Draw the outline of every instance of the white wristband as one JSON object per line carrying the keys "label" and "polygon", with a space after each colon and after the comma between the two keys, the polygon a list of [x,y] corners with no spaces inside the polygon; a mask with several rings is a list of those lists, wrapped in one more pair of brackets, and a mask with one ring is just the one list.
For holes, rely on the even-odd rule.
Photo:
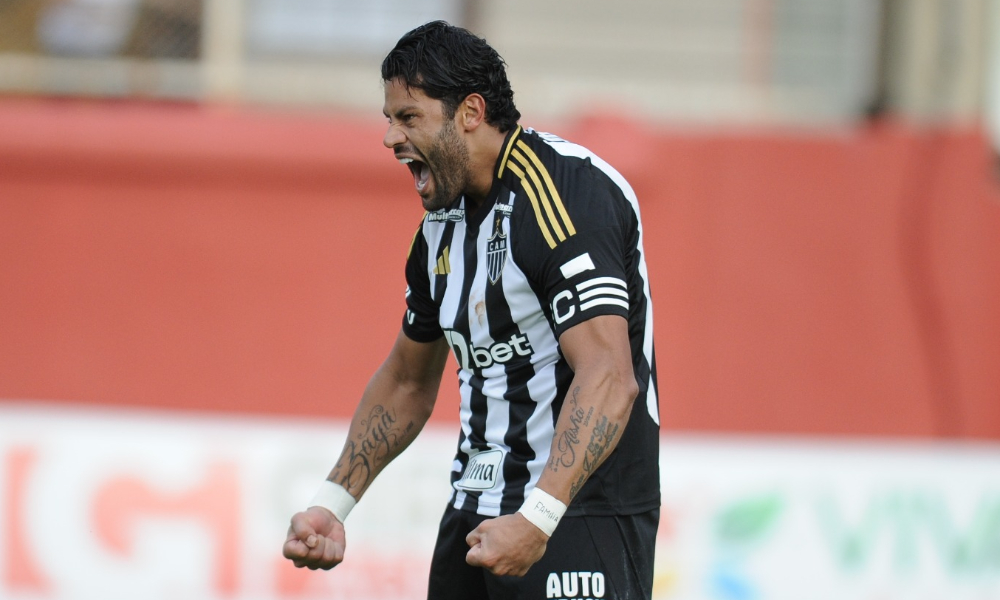
{"label": "white wristband", "polygon": [[540,529],[550,537],[567,509],[564,503],[539,488],[535,487],[530,493],[518,511],[530,522]]}
{"label": "white wristband", "polygon": [[347,517],[356,504],[356,500],[344,487],[328,480],[324,480],[319,489],[311,501],[308,506],[319,506],[330,510],[341,523],[345,522]]}

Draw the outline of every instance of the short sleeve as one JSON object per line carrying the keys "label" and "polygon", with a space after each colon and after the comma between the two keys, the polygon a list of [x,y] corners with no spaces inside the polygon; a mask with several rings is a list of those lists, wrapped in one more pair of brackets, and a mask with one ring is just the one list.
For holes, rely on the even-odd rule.
{"label": "short sleeve", "polygon": [[427,269],[428,246],[420,228],[413,239],[407,259],[405,271],[407,284],[406,295],[407,309],[404,316],[402,326],[404,334],[412,340],[425,343],[435,341],[443,335],[439,322],[438,307],[431,297],[430,290],[430,281]]}
{"label": "short sleeve", "polygon": [[[618,315],[628,319],[630,304],[626,268],[628,242],[636,225],[631,216],[630,206],[618,188],[601,175],[595,175],[592,169],[581,168],[578,173],[563,189],[560,200],[565,209],[557,221],[537,219],[528,214],[527,220],[540,231],[531,244],[533,251],[524,260],[530,263],[536,288],[545,297],[552,326],[557,336],[579,323],[601,315]],[[557,235],[556,224],[561,228],[562,238]],[[545,237],[544,227],[549,229],[550,235]]]}

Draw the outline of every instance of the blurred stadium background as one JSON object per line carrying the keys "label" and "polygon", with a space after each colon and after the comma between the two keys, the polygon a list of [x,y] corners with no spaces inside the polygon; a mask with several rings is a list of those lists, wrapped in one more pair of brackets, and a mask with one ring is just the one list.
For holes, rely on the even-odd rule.
{"label": "blurred stadium background", "polygon": [[998,600],[1000,591],[1000,175],[996,159],[1000,127],[1000,7],[992,0],[511,0],[1,0],[0,5],[0,600],[423,599],[428,553],[446,492],[458,394],[449,380],[426,433],[382,476],[348,522],[348,561],[331,573],[298,572],[279,557],[288,517],[309,498],[335,458],[356,399],[391,343],[403,312],[402,261],[421,210],[409,177],[384,150],[378,64],[401,33],[422,22],[442,17],[484,35],[506,57],[524,123],[592,147],[630,179],[642,203],[657,321],[664,497],[654,597],[660,600]]}

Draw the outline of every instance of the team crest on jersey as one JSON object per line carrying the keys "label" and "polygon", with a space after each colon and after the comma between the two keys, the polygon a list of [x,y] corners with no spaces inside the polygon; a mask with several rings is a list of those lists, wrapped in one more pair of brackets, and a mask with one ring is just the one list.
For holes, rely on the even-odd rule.
{"label": "team crest on jersey", "polygon": [[502,272],[506,261],[508,244],[507,236],[503,232],[502,220],[505,215],[502,211],[497,211],[494,223],[493,235],[487,242],[486,256],[487,260],[487,273],[491,284],[495,284],[498,280]]}

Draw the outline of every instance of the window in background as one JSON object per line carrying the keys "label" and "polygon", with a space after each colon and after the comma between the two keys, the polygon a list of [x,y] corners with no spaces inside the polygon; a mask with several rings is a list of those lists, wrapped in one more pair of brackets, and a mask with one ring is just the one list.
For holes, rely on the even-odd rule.
{"label": "window in background", "polygon": [[246,47],[248,55],[253,58],[326,57],[348,55],[380,55],[386,53],[403,33],[419,24],[436,19],[444,19],[454,23],[461,23],[463,0],[369,0],[365,2],[354,0],[248,0],[246,6]]}
{"label": "window in background", "polygon": [[817,107],[820,114],[861,116],[867,112],[876,98],[876,83],[881,23],[881,4],[871,0],[776,0],[770,4],[773,10],[771,25],[773,38],[767,84],[779,88],[811,90],[818,103],[822,100],[823,107]]}
{"label": "window in background", "polygon": [[19,27],[25,42],[19,50],[65,57],[99,58],[120,56],[124,57],[170,59],[198,59],[201,33],[202,0],[59,0],[51,2],[22,2],[22,21]]}

